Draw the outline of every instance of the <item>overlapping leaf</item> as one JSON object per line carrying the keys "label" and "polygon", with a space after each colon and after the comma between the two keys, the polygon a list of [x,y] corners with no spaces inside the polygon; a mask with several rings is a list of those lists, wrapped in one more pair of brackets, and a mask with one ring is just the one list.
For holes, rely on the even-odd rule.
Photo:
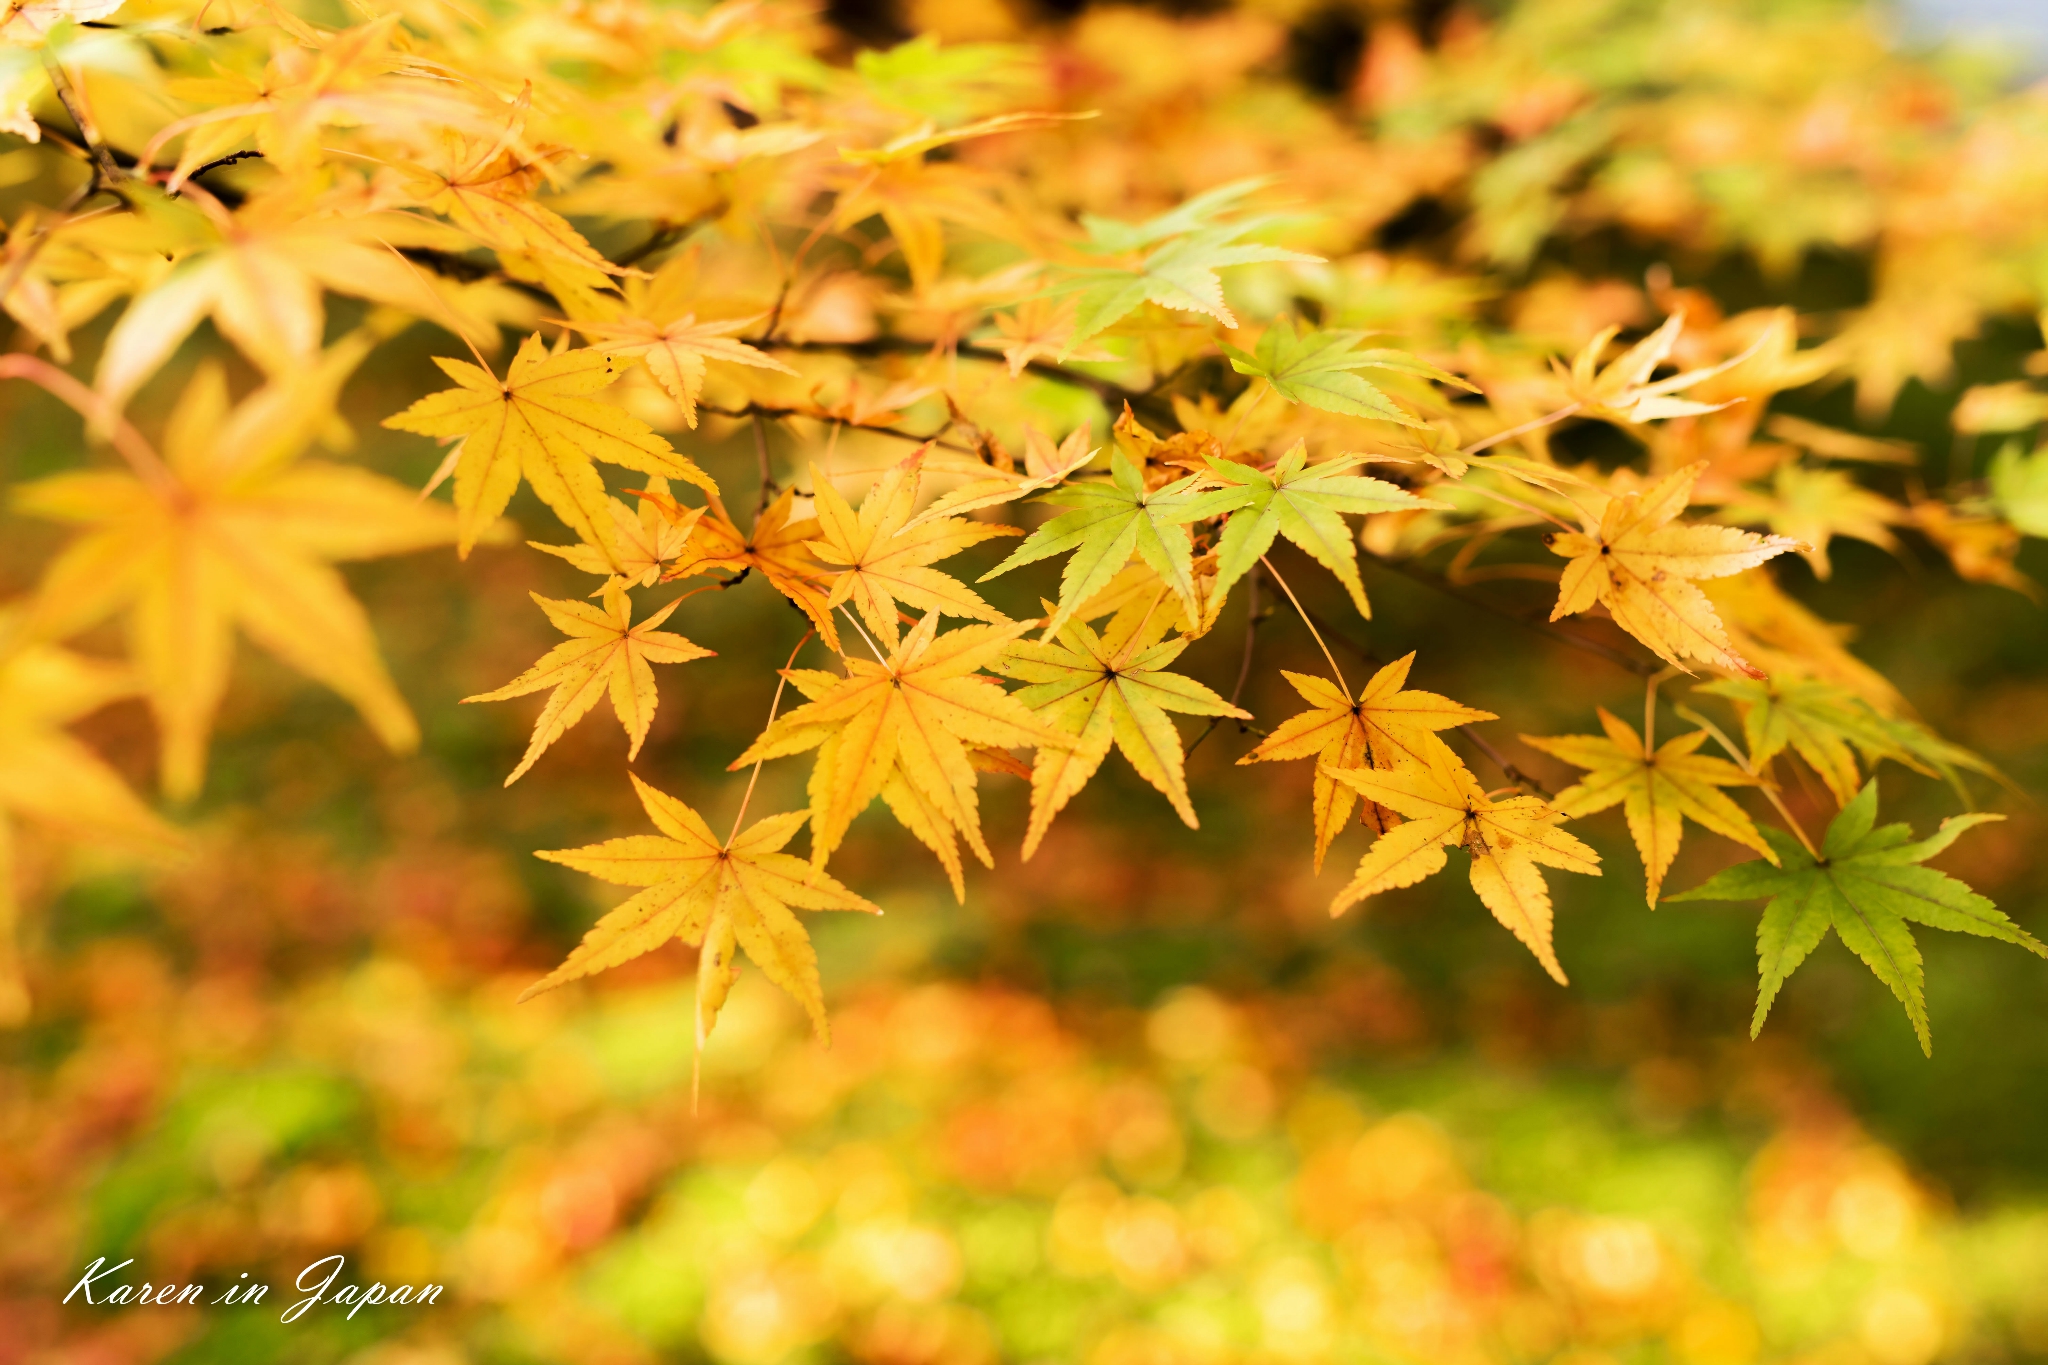
{"label": "overlapping leaf", "polygon": [[807,545],[820,562],[837,570],[826,604],[830,608],[849,601],[882,643],[892,651],[899,642],[898,604],[921,611],[992,622],[1007,620],[968,586],[929,566],[985,540],[1020,533],[1011,526],[956,518],[920,519],[916,527],[908,526],[919,493],[922,450],[887,470],[868,492],[857,514],[816,465],[811,470],[819,538]]}
{"label": "overlapping leaf", "polygon": [[1426,427],[1430,424],[1407,411],[1357,372],[1370,369],[1410,375],[1472,390],[1473,385],[1406,352],[1388,348],[1357,349],[1367,334],[1352,330],[1315,330],[1300,335],[1290,319],[1281,318],[1265,329],[1251,354],[1224,343],[1222,347],[1235,371],[1264,381],[1283,399],[1339,414],[1388,421],[1411,427]]}
{"label": "overlapping leaf", "polygon": [[832,572],[813,557],[808,547],[821,531],[815,516],[791,521],[795,492],[786,488],[757,518],[750,532],[742,535],[721,502],[715,496],[700,521],[695,510],[670,503],[660,504],[674,525],[693,525],[689,542],[662,576],[664,581],[706,573],[744,574],[758,569],[771,586],[804,612],[830,649],[840,650],[837,626],[828,600]]}
{"label": "overlapping leaf", "polygon": [[1840,805],[1855,796],[1860,780],[1857,755],[1870,767],[1887,758],[1926,774],[1956,782],[1959,769],[1990,774],[1996,771],[1977,754],[1944,740],[1916,721],[1885,715],[1864,698],[1837,683],[1815,679],[1774,678],[1767,681],[1725,679],[1701,685],[1697,690],[1728,698],[1741,712],[1750,761],[1760,768],[1789,747],[1823,780]]}
{"label": "overlapping leaf", "polygon": [[1213,514],[1198,489],[1199,477],[1191,475],[1150,492],[1132,464],[1119,451],[1111,456],[1111,482],[1070,482],[1045,495],[1045,500],[1074,507],[1043,524],[981,582],[1002,575],[1017,567],[1059,554],[1071,555],[1063,569],[1059,604],[1047,624],[1046,635],[1053,638],[1080,606],[1107,584],[1134,556],[1139,556],[1177,596],[1189,620],[1202,619],[1194,575],[1192,542],[1185,523]]}
{"label": "overlapping leaf", "polygon": [[[1370,766],[1386,769],[1403,762],[1428,762],[1435,751],[1434,733],[1465,724],[1496,719],[1494,714],[1470,708],[1435,693],[1404,688],[1416,654],[1412,652],[1378,670],[1354,699],[1329,679],[1283,670],[1283,675],[1310,706],[1276,727],[1240,764],[1316,758],[1313,809],[1316,871],[1320,872],[1327,849],[1347,821],[1357,801],[1356,789],[1334,778],[1333,771]],[[1378,807],[1368,800],[1360,813],[1376,832],[1384,832],[1390,822],[1377,816]]]}
{"label": "overlapping leaf", "polygon": [[1498,920],[1514,934],[1561,985],[1566,981],[1552,944],[1553,910],[1541,866],[1599,876],[1599,855],[1574,836],[1555,827],[1563,816],[1538,798],[1526,795],[1496,802],[1483,793],[1469,771],[1441,741],[1429,736],[1424,760],[1404,760],[1388,770],[1365,768],[1327,770],[1334,779],[1407,818],[1379,836],[1358,865],[1352,880],[1331,904],[1333,915],[1376,893],[1414,884],[1444,868],[1447,846],[1465,847],[1471,858],[1469,877],[1475,892]]}
{"label": "overlapping leaf", "polygon": [[1640,492],[1593,495],[1581,516],[1585,531],[1552,533],[1546,543],[1567,560],[1552,621],[1603,604],[1621,627],[1675,666],[1690,658],[1736,673],[1759,676],[1761,672],[1735,652],[1714,607],[1693,581],[1735,574],[1801,545],[1785,536],[1767,536],[1723,526],[1672,524],[1686,506],[1693,486],[1705,462],[1683,468]]}
{"label": "overlapping leaf", "polygon": [[636,490],[637,511],[615,497],[608,499],[617,558],[616,565],[595,547],[585,543],[561,546],[529,541],[529,545],[561,559],[584,571],[608,578],[620,577],[627,586],[649,586],[658,580],[671,563],[679,558],[705,508],[684,508],[673,502],[667,480],[652,476],[642,490]]}
{"label": "overlapping leaf", "polygon": [[1338,577],[1361,616],[1372,614],[1357,567],[1357,543],[1342,515],[1425,509],[1449,509],[1449,503],[1418,497],[1387,481],[1348,473],[1364,462],[1362,457],[1344,456],[1309,466],[1304,445],[1298,442],[1269,472],[1235,461],[1210,460],[1209,472],[1226,487],[1204,496],[1194,507],[1203,515],[1230,514],[1217,545],[1218,570],[1214,594],[1219,601],[1270,549],[1277,537],[1283,536]]}
{"label": "overlapping leaf", "polygon": [[716,495],[716,481],[639,419],[588,396],[614,383],[631,359],[596,348],[549,355],[536,332],[523,343],[503,381],[468,362],[434,357],[457,386],[428,396],[383,422],[386,427],[463,442],[454,469],[454,494],[460,529],[458,551],[466,555],[485,527],[500,516],[523,477],[564,523],[620,570],[620,554],[604,484],[592,462],[600,460],[651,475],[682,479]]}
{"label": "overlapping leaf", "polygon": [[1112,264],[1082,266],[1073,270],[1054,289],[1076,299],[1075,323],[1064,355],[1148,302],[1172,309],[1205,314],[1235,328],[1237,319],[1225,302],[1218,269],[1260,262],[1315,263],[1322,258],[1282,248],[1243,241],[1244,236],[1267,225],[1257,217],[1219,226],[1214,219],[1259,186],[1256,180],[1233,182],[1189,199],[1178,207],[1141,224],[1127,224],[1084,215],[1091,251],[1124,257]]}
{"label": "overlapping leaf", "polygon": [[848,655],[845,676],[820,691],[816,698],[774,720],[732,766],[819,749],[809,783],[813,860],[821,865],[837,849],[854,817],[866,808],[898,771],[931,820],[942,821],[960,834],[986,866],[993,862],[981,833],[972,748],[1068,747],[1071,741],[978,671],[994,665],[1008,644],[1033,626],[1031,622],[966,626],[940,636],[938,612],[930,612],[880,664]]}

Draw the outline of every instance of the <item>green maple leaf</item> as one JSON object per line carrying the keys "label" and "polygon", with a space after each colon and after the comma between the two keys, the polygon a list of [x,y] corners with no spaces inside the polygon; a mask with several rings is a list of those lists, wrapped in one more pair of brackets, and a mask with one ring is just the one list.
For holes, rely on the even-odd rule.
{"label": "green maple leaf", "polygon": [[1042,501],[1079,504],[1042,525],[999,565],[980,578],[984,582],[1019,566],[1072,551],[1064,570],[1058,606],[1045,630],[1053,638],[1078,609],[1138,554],[1176,594],[1189,621],[1200,620],[1201,610],[1195,592],[1191,542],[1184,523],[1216,512],[1194,488],[1200,476],[1190,476],[1148,493],[1136,468],[1119,451],[1111,456],[1111,482],[1074,482],[1048,493]]}
{"label": "green maple leaf", "polygon": [[1946,741],[1919,722],[1883,715],[1865,699],[1838,684],[1812,679],[1771,678],[1767,680],[1725,679],[1699,685],[1695,690],[1728,698],[1742,711],[1746,745],[1758,769],[1789,746],[1821,777],[1839,803],[1846,805],[1858,789],[1858,753],[1868,768],[1888,758],[1929,776],[1939,776],[1960,790],[1960,768],[1997,776],[1995,768],[1970,750]]}
{"label": "green maple leaf", "polygon": [[1472,385],[1404,351],[1389,349],[1355,349],[1367,334],[1349,329],[1297,333],[1291,320],[1282,318],[1266,329],[1252,354],[1221,342],[1234,371],[1264,380],[1284,399],[1338,414],[1389,421],[1420,428],[1429,425],[1406,411],[1356,371],[1369,368],[1407,374],[1472,390]]}
{"label": "green maple leaf", "polygon": [[1992,501],[2008,523],[2026,535],[2048,538],[2048,448],[2038,449],[2030,455],[2023,454],[2019,442],[2010,442],[2000,450],[1994,460],[1990,474]]}
{"label": "green maple leaf", "polygon": [[1238,321],[1225,302],[1218,269],[1260,262],[1319,263],[1321,257],[1241,240],[1244,236],[1275,221],[1271,216],[1258,216],[1219,226],[1209,220],[1264,182],[1253,178],[1218,187],[1142,224],[1129,224],[1088,215],[1082,219],[1090,234],[1086,249],[1098,254],[1131,257],[1144,250],[1143,259],[1074,270],[1053,292],[1078,295],[1074,330],[1062,355],[1062,360],[1084,341],[1111,326],[1148,301],[1172,309],[1207,314],[1234,329]]}
{"label": "green maple leaf", "polygon": [[1205,495],[1195,509],[1200,517],[1231,513],[1218,543],[1218,573],[1210,600],[1219,602],[1282,535],[1331,571],[1344,585],[1361,615],[1371,615],[1358,570],[1355,541],[1342,515],[1450,506],[1414,495],[1386,481],[1347,473],[1364,461],[1358,456],[1343,456],[1311,466],[1306,463],[1306,446],[1299,442],[1280,459],[1270,473],[1245,464],[1219,460],[1209,462],[1212,476],[1231,485]]}
{"label": "green maple leaf", "polygon": [[2048,957],[2048,948],[2014,923],[1988,900],[1959,881],[1919,864],[1947,847],[1968,828],[2004,817],[1979,813],[1947,818],[1932,836],[1916,842],[1904,823],[1875,827],[1877,799],[1874,779],[1838,814],[1825,835],[1818,860],[1789,835],[1772,827],[1762,829],[1783,865],[1752,862],[1737,865],[1672,900],[1745,900],[1770,897],[1757,932],[1761,984],[1751,1034],[1756,1037],[1783,983],[1832,928],[1902,1003],[1925,1052],[1932,1056],[1922,961],[1908,923],[2008,941]]}

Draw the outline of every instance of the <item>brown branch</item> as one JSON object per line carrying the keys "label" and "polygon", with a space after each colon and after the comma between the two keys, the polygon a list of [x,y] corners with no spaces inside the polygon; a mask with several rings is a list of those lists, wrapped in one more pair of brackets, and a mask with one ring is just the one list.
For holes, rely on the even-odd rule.
{"label": "brown branch", "polygon": [[[812,409],[791,405],[780,405],[751,401],[737,408],[728,408],[699,400],[699,411],[737,420],[760,416],[777,419],[792,416],[816,417],[820,420],[837,420],[821,416]],[[934,436],[923,436],[882,426],[853,426],[853,429],[887,436],[918,445],[934,445],[968,454],[976,453],[972,448]]]}
{"label": "brown branch", "polygon": [[1480,734],[1471,724],[1455,727],[1516,786],[1523,788],[1547,801],[1552,799],[1552,793],[1509,760]]}
{"label": "brown branch", "polygon": [[54,60],[46,60],[45,64],[54,92],[75,126],[92,159],[96,177],[105,185],[117,184],[123,179],[124,173],[100,137],[96,126],[78,97],[60,63]]}
{"label": "brown branch", "polygon": [[1403,576],[1461,602],[1535,632],[1561,644],[1601,658],[1645,679],[1657,673],[1660,667],[1540,618],[1530,616],[1461,589],[1447,580],[1408,561],[1395,561],[1367,555],[1365,561]]}
{"label": "brown branch", "polygon": [[777,490],[773,478],[767,439],[765,418],[761,412],[757,411],[752,414],[751,422],[758,465],[760,485],[756,513],[757,519],[770,505]]}
{"label": "brown branch", "polygon": [[[913,338],[884,336],[856,342],[803,341],[783,340],[765,336],[749,343],[767,350],[840,354],[854,356],[877,356],[895,354],[930,354],[939,348]],[[1154,397],[1150,392],[1130,389],[1093,375],[1048,361],[1031,360],[1024,367],[1029,372],[1062,382],[1088,388],[1113,406],[1126,401],[1138,403]],[[1003,352],[995,348],[969,344],[955,349],[980,359],[1003,360]]]}

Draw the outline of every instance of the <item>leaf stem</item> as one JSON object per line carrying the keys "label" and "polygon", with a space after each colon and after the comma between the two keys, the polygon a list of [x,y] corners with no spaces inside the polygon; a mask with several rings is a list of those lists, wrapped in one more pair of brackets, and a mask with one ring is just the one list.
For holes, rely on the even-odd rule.
{"label": "leaf stem", "polygon": [[1335,680],[1347,699],[1353,696],[1335,659],[1323,637],[1291,588],[1266,556],[1262,555],[1259,561],[1289,599],[1325,656]]}
{"label": "leaf stem", "polygon": [[1229,434],[1224,437],[1222,444],[1227,455],[1237,435],[1246,422],[1261,404],[1272,388],[1271,382],[1261,377],[1257,382],[1259,390],[1257,395],[1238,417]]}
{"label": "leaf stem", "polygon": [[840,609],[868,645],[879,663],[886,669],[889,665],[874,640],[864,628],[854,613],[845,603],[840,603]]}
{"label": "leaf stem", "polygon": [[1676,675],[1677,669],[1667,666],[1645,679],[1645,710],[1642,742],[1646,755],[1654,752],[1654,734],[1657,692],[1662,682]]}
{"label": "leaf stem", "polygon": [[1682,704],[1673,704],[1677,715],[1707,731],[1746,774],[1757,779],[1760,788],[1806,851],[1817,862],[1821,861],[1821,854],[1800,823],[1783,801],[1767,774],[1759,773],[1747,754],[1734,744],[1718,726],[1701,714]]}
{"label": "leaf stem", "polygon": [[760,411],[752,413],[752,426],[760,483],[756,513],[758,517],[771,503],[776,491],[773,478],[764,417]]}
{"label": "leaf stem", "polygon": [[1471,456],[1527,433],[1553,424],[1578,412],[1583,406],[1583,401],[1575,401],[1547,415],[1517,425],[1460,449],[1457,453],[1462,456]]}
{"label": "leaf stem", "polygon": [[[734,821],[725,844],[729,848],[739,833],[757,783],[764,758],[758,758],[752,770]],[[806,631],[796,644],[778,677],[778,685],[772,701],[767,724],[773,725],[788,679],[781,675],[794,665],[795,658],[815,632],[814,628]],[[693,1080],[693,1105],[694,1101],[694,1084]]]}
{"label": "leaf stem", "polygon": [[488,363],[452,308],[433,288],[419,267],[394,246],[381,238],[375,238],[411,271],[423,290],[443,317],[450,330],[467,346],[479,368],[494,378],[498,378],[492,366]]}
{"label": "leaf stem", "polygon": [[1496,501],[1542,519],[1568,532],[1577,532],[1579,528],[1535,506],[1475,484],[1461,482],[1457,486],[1462,490]]}

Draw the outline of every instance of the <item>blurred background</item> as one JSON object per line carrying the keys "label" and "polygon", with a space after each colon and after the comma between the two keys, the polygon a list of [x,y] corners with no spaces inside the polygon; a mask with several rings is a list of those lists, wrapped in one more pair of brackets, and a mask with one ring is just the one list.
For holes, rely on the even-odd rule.
{"label": "blurred background", "polygon": [[[691,1110],[691,957],[663,950],[588,985],[513,1004],[614,900],[608,887],[530,856],[642,828],[609,721],[571,729],[532,778],[503,790],[533,709],[457,704],[512,677],[554,641],[526,597],[586,591],[574,569],[514,544],[350,567],[425,743],[393,759],[339,700],[245,649],[181,860],[22,840],[33,1018],[0,1038],[0,1365],[151,1362],[1077,1362],[1134,1365],[1237,1360],[1891,1365],[2048,1359],[2048,995],[2039,961],[1990,941],[1923,934],[1936,1053],[1923,1060],[1894,999],[1837,945],[1815,955],[1752,1043],[1755,905],[1644,906],[1620,821],[1581,824],[1613,875],[1554,880],[1564,991],[1450,878],[1327,917],[1360,838],[1310,873],[1305,765],[1232,766],[1251,741],[1223,725],[1191,758],[1199,833],[1113,761],[1025,865],[1005,847],[958,907],[925,852],[871,813],[832,866],[888,914],[812,920],[835,1027],[829,1051],[757,972],[746,972],[705,1056],[701,1108]],[[2040,37],[2036,7],[1919,3],[1910,18],[1817,0],[1705,7],[1775,66],[1769,89],[1663,61],[1699,13],[1685,4],[1614,4],[1596,45],[1564,5],[1003,5],[831,6],[844,51],[927,33],[1121,55],[1103,91],[1161,158],[1243,160],[1262,138],[1312,163],[1324,138],[1430,180],[1429,138],[1467,122],[1508,147],[1540,147],[1548,78],[1563,70],[1675,160],[1710,112],[1734,112],[1736,151],[1699,176],[1705,209],[1620,222],[1583,178],[1523,176],[1553,197],[1537,205],[1478,156],[1360,216],[1387,317],[1464,269],[1485,282],[1462,307],[1573,349],[1607,322],[1653,320],[1644,271],[1661,260],[1728,311],[1783,302],[1822,317],[1868,304],[1886,243],[1924,228],[1891,195],[1902,114],[1878,96],[1911,82],[1959,128],[2002,117],[2035,160],[2045,120],[2020,47],[1983,41],[1993,20]],[[1948,736],[1994,758],[2023,793],[2048,791],[2048,629],[2024,591],[1959,577],[1937,553],[1837,541],[1830,581],[1792,564],[1781,577]],[[1495,737],[1585,731],[1596,702],[1628,715],[1640,679],[1368,562],[1378,658],[1421,650],[1414,683],[1504,715]],[[722,656],[668,689],[638,772],[688,780],[715,826],[745,779],[721,775],[804,622],[759,582],[697,600],[687,633]],[[2026,307],[1991,314],[1876,412],[1847,384],[1788,394],[1778,410],[1917,444],[1935,477],[1982,473],[1997,434],[1956,436],[1950,415],[1966,393],[2026,379],[2044,341]],[[93,1256],[136,1257],[158,1281],[269,1279],[275,1309],[302,1265],[339,1250],[356,1278],[449,1286],[436,1309],[343,1313],[77,1311],[57,1301]],[[2036,934],[2048,929],[2048,819],[1985,786],[2008,816],[1943,860]],[[379,353],[347,390],[362,463],[419,486],[436,454],[374,423],[413,399],[444,337],[419,327]],[[19,384],[0,391],[0,479],[15,483],[75,462],[76,422]],[[1786,119],[1841,106],[1866,151],[1828,170],[1832,206],[1779,197]],[[142,707],[117,702],[75,728],[146,791],[154,741]],[[1314,644],[1276,617],[1245,704],[1264,718],[1292,710],[1276,667],[1313,668]],[[734,489],[752,489],[752,437],[709,420],[684,447]],[[0,585],[23,590],[55,533],[14,520],[0,534]],[[1925,828],[1954,798],[1885,768],[1886,807]],[[804,765],[768,765],[756,811],[800,806]],[[1022,829],[1022,784],[984,782],[990,830]],[[1226,96],[1251,133],[1171,141]],[[1200,641],[1185,669],[1213,681],[1236,669],[1236,638]],[[1728,860],[1696,837],[1671,877],[1682,888]],[[1476,110],[1455,94],[1481,65],[1508,93]],[[1517,610],[1541,603],[1541,584],[1487,584]],[[512,515],[538,539],[557,530],[523,494]],[[2026,540],[2017,571],[2048,579],[2048,552]],[[1518,747],[1515,760],[1561,786],[1565,771]],[[806,433],[777,430],[778,459],[799,459]],[[1509,36],[1444,47],[1456,27]]]}

